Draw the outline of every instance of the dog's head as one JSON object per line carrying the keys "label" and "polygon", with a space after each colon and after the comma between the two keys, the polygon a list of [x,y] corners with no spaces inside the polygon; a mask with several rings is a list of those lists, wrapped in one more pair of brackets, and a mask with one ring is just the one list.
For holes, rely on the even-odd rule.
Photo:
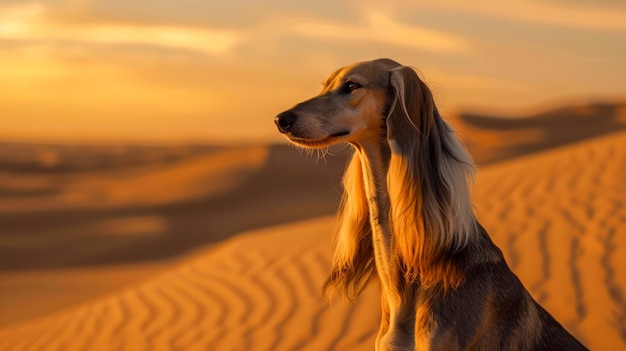
{"label": "dog's head", "polygon": [[398,63],[387,58],[358,63],[339,69],[329,76],[324,83],[323,89],[319,95],[296,105],[292,108],[277,115],[275,121],[278,128],[292,143],[305,147],[316,148],[324,147],[341,142],[358,142],[370,139],[379,139],[381,132],[385,126],[385,117],[391,102],[392,89],[390,85],[390,75],[393,69],[402,66]]}
{"label": "dog's head", "polygon": [[[279,130],[294,144],[312,148],[322,148],[341,142],[347,142],[355,146],[357,151],[348,166],[344,180],[345,192],[340,211],[340,224],[336,239],[332,273],[325,286],[339,285],[349,295],[357,295],[367,283],[373,279],[376,268],[373,261],[370,223],[368,209],[371,194],[366,194],[363,171],[371,172],[378,181],[374,186],[382,186],[389,197],[389,213],[395,249],[406,277],[412,281],[419,278],[424,285],[443,280],[446,285],[457,285],[461,276],[450,273],[445,266],[433,269],[441,258],[464,247],[476,229],[469,193],[469,181],[473,178],[473,163],[468,153],[439,114],[430,91],[414,69],[388,59],[380,59],[359,63],[339,69],[327,79],[320,94],[278,115],[274,120]],[[379,161],[375,167],[363,167],[362,159],[370,161],[377,157]],[[387,177],[384,183],[380,181],[382,176]]]}

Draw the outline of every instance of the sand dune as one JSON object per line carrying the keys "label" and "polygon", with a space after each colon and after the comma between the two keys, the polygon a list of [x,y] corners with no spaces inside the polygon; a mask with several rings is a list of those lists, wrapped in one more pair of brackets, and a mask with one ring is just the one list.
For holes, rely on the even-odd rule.
{"label": "sand dune", "polygon": [[378,302],[375,289],[371,289],[357,304],[347,305],[337,301],[331,307],[321,299],[319,286],[328,269],[328,233],[332,226],[332,217],[264,230],[239,236],[158,278],[113,296],[58,314],[0,332],[0,350],[82,350],[332,350],[355,350],[368,349],[375,329]]}
{"label": "sand dune", "polygon": [[[328,270],[329,244],[333,218],[325,218],[280,226],[241,235],[227,241],[210,251],[199,253],[162,276],[108,297],[0,331],[0,350],[358,350],[371,349],[377,326],[379,306],[376,287],[371,287],[355,305],[335,301],[330,307],[320,298],[319,288]],[[479,173],[474,198],[480,220],[504,252],[511,266],[535,297],[590,348],[598,350],[626,350],[626,270],[626,197],[626,133],[622,132],[484,168]]]}
{"label": "sand dune", "polygon": [[489,114],[462,112],[450,119],[467,143],[475,161],[481,164],[491,163],[535,152],[616,131],[626,128],[626,102],[617,102],[611,103],[597,102],[584,104],[570,104],[536,113],[511,117]]}
{"label": "sand dune", "polygon": [[[57,268],[90,264],[114,264],[170,258],[207,242],[217,242],[230,233],[219,226],[219,217],[229,218],[214,208],[227,207],[219,197],[240,190],[250,177],[264,167],[270,147],[264,146],[240,146],[206,151],[181,151],[181,155],[174,157],[163,150],[162,154],[152,155],[147,151],[137,152],[135,165],[129,166],[124,159],[113,162],[110,154],[100,155],[94,150],[84,153],[105,159],[104,165],[94,161],[87,167],[78,159],[74,165],[70,158],[62,156],[75,150],[71,148],[63,153],[52,146],[51,150],[61,160],[57,169],[49,171],[23,172],[14,161],[13,166],[0,168],[0,271],[19,269]],[[28,164],[30,168],[42,166],[37,163]],[[144,161],[155,157],[157,162]]]}
{"label": "sand dune", "polygon": [[[0,213],[12,213],[54,211],[73,209],[125,209],[189,201],[212,196],[229,191],[240,184],[243,178],[264,165],[269,149],[263,146],[254,147],[235,147],[199,154],[190,153],[179,159],[167,162],[146,162],[146,164],[124,165],[103,170],[98,168],[99,164],[89,167],[87,171],[74,165],[72,171],[60,172],[54,175],[41,172],[25,176],[15,170],[0,172],[0,190],[12,191],[16,194],[7,194],[0,199]],[[25,191],[31,196],[23,196]]]}
{"label": "sand dune", "polygon": [[81,302],[93,300],[111,293],[161,275],[165,271],[173,266],[175,262],[164,260],[163,261],[94,267],[88,266],[77,268],[45,269],[24,271],[0,272],[0,329],[6,326],[30,320],[75,306]]}

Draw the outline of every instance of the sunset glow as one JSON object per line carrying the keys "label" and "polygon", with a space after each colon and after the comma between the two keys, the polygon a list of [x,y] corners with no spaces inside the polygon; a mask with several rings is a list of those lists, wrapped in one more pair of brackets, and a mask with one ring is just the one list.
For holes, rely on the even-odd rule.
{"label": "sunset glow", "polygon": [[442,111],[449,113],[461,109],[495,109],[515,116],[516,111],[572,99],[623,97],[626,92],[626,49],[623,39],[626,34],[626,6],[611,2],[577,3],[510,0],[494,5],[483,0],[469,4],[447,1],[422,6],[395,0],[383,8],[374,2],[326,2],[303,4],[221,2],[197,3],[191,0],[173,6],[167,2],[79,1],[7,1],[0,5],[0,140],[72,142],[77,141],[183,141],[228,142],[281,140],[271,122],[276,113],[318,92],[322,80],[339,66],[377,57],[390,57],[417,68],[431,87]]}

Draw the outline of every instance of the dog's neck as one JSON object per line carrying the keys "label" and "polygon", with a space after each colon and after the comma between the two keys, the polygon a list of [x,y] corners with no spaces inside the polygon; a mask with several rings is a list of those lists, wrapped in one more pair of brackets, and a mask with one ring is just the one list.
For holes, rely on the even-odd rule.
{"label": "dog's neck", "polygon": [[[383,317],[381,328],[406,332],[406,340],[413,340],[415,307],[413,303],[415,291],[407,287],[398,257],[395,251],[390,212],[391,205],[387,180],[391,151],[387,145],[367,144],[354,145],[361,161],[364,185],[368,203],[375,261],[382,291]],[[387,335],[392,341],[398,335]]]}
{"label": "dog's neck", "polygon": [[399,276],[401,276],[397,262],[397,257],[393,253],[392,228],[390,218],[390,199],[387,187],[387,173],[389,166],[390,151],[388,147],[372,143],[353,144],[360,158],[362,167],[364,184],[366,193],[373,236],[373,243],[376,266],[384,294],[390,297],[397,295],[398,291],[397,285]]}

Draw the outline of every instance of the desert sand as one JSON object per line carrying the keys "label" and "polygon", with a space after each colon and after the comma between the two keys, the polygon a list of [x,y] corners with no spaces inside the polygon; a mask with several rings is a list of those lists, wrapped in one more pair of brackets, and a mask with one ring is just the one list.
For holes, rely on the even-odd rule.
{"label": "desert sand", "polygon": [[[0,331],[0,350],[371,350],[379,317],[378,286],[372,285],[355,304],[347,304],[335,298],[330,305],[323,300],[319,289],[328,271],[330,235],[334,221],[332,215],[241,233],[212,247],[195,252],[146,281],[43,317],[11,325]],[[626,344],[626,238],[626,132],[618,132],[532,155],[525,156],[480,168],[473,197],[479,219],[505,254],[510,265],[538,301],[587,346],[596,350],[625,350]]]}

